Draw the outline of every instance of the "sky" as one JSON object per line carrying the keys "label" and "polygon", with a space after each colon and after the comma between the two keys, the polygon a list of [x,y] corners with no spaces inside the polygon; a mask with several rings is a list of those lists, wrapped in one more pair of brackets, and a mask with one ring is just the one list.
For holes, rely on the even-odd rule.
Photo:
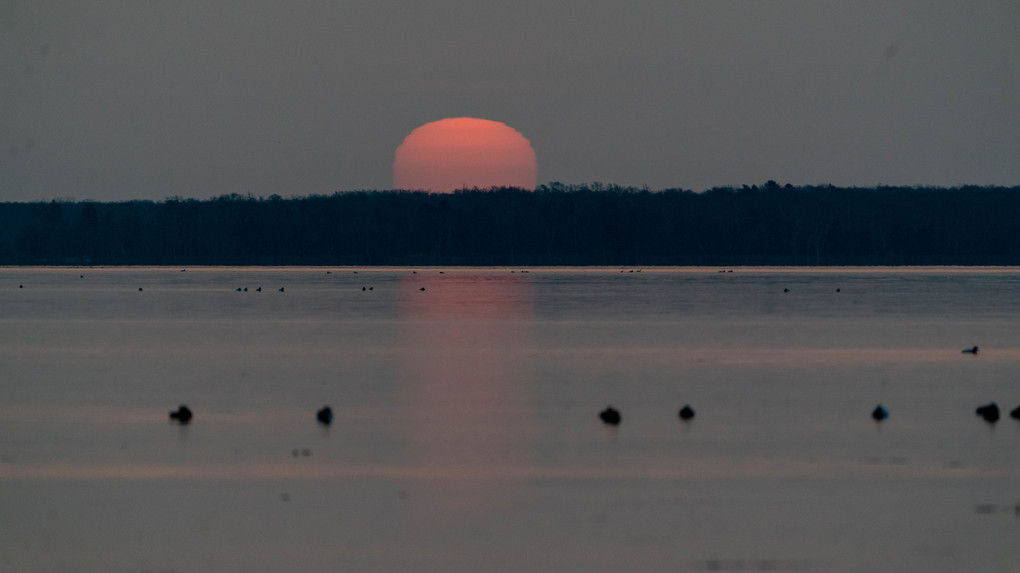
{"label": "sky", "polygon": [[538,156],[538,181],[695,189],[766,182],[848,185],[1020,185],[1020,3],[1011,0],[851,1],[520,0],[168,1],[101,1],[0,0],[0,201],[206,198],[227,194],[300,196],[392,187],[393,152],[415,127],[444,118],[467,116],[504,122],[528,137]]}

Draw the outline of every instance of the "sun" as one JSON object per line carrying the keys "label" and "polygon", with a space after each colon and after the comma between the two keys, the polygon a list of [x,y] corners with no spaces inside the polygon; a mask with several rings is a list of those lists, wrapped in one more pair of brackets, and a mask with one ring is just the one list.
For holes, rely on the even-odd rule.
{"label": "sun", "polygon": [[530,143],[521,133],[501,122],[460,116],[427,123],[413,130],[396,150],[393,166],[394,189],[421,190],[444,193],[466,188],[516,187],[534,190],[537,182],[537,165],[536,154]]}

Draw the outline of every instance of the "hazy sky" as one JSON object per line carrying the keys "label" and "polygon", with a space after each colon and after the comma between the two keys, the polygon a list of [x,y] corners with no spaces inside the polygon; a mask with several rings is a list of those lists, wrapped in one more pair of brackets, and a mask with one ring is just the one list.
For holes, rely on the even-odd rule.
{"label": "hazy sky", "polygon": [[504,122],[526,135],[537,152],[540,182],[600,182],[695,189],[772,180],[797,184],[1020,184],[1020,4],[1014,0],[856,1],[511,0],[175,1],[0,0],[0,200],[210,197],[226,193],[302,195],[391,187],[394,150],[416,126],[445,117],[472,116]]}

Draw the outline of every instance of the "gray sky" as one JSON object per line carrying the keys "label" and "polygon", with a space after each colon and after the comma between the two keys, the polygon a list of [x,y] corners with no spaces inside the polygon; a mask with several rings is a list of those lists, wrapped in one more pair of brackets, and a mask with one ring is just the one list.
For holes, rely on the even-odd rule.
{"label": "gray sky", "polygon": [[179,1],[102,1],[0,0],[0,200],[209,197],[227,193],[292,196],[391,187],[393,151],[415,126],[446,117],[471,116],[505,122],[529,138],[538,156],[539,182],[600,182],[695,189],[772,180],[797,184],[1020,184],[1020,4],[1012,0],[858,1],[509,0]]}

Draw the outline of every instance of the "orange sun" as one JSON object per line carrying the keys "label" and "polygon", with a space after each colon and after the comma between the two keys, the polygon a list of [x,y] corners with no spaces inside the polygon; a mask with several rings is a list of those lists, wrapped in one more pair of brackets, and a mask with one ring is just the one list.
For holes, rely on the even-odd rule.
{"label": "orange sun", "polygon": [[467,188],[515,187],[533,189],[537,182],[537,163],[535,153],[528,140],[520,133],[501,122],[466,117],[445,119],[425,124],[413,130],[396,150],[393,167],[394,188],[401,189],[446,192]]}

